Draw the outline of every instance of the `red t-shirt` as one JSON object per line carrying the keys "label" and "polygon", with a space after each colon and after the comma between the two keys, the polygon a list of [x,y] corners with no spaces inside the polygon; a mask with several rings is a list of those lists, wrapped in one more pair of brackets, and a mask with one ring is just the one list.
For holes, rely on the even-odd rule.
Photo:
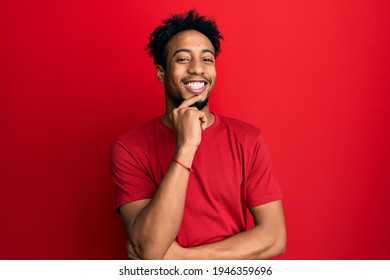
{"label": "red t-shirt", "polygon": [[[270,156],[260,130],[253,126],[238,120],[215,115],[216,119],[214,124],[202,132],[202,140],[194,158],[192,167],[194,171],[190,175],[183,219],[176,241],[183,247],[191,247],[215,242],[236,234],[245,230],[248,222],[247,209],[282,198],[282,193],[271,167]],[[176,147],[176,137],[174,131],[166,125],[159,118],[150,121],[143,125],[117,138],[112,148],[111,155],[111,167],[116,189],[116,211],[123,204],[143,199],[149,199],[153,197],[170,163]]]}

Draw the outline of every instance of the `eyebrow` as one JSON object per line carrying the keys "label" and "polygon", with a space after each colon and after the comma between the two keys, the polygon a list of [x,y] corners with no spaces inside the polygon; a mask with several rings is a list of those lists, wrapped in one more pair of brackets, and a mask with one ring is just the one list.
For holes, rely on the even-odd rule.
{"label": "eyebrow", "polygon": [[[191,50],[187,49],[179,49],[174,52],[172,57],[174,57],[177,53],[182,52],[186,52],[191,53]],[[211,53],[215,58],[215,53],[212,51],[208,49],[204,49],[203,48],[202,53]]]}

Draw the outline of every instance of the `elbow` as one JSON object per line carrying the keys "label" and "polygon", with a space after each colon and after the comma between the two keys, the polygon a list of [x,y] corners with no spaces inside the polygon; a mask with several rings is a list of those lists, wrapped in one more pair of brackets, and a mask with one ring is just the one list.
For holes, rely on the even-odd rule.
{"label": "elbow", "polygon": [[142,253],[140,259],[143,260],[163,260],[164,255],[162,254],[157,254],[153,252],[144,252],[146,253]]}
{"label": "elbow", "polygon": [[144,260],[161,260],[163,259],[165,254],[158,251],[154,249],[150,248],[147,247],[149,246],[135,246],[134,249],[135,253],[138,257],[139,259]]}
{"label": "elbow", "polygon": [[285,253],[286,249],[286,236],[284,231],[283,233],[281,233],[275,234],[275,233],[267,235],[267,236],[268,237],[263,239],[264,248],[260,253],[259,259],[270,259]]}
{"label": "elbow", "polygon": [[285,253],[286,252],[287,234],[285,224],[282,225],[284,226],[280,226],[275,232],[276,232],[274,242],[274,250],[275,256],[277,256]]}
{"label": "elbow", "polygon": [[284,253],[285,253],[286,249],[286,234],[284,233],[275,237],[273,244],[273,255],[276,256],[280,255]]}
{"label": "elbow", "polygon": [[127,251],[129,259],[137,260],[162,260],[165,254],[165,251],[162,251],[160,246],[153,241],[153,238],[147,238],[145,234],[137,234],[137,232],[132,232],[127,247]]}
{"label": "elbow", "polygon": [[128,253],[129,259],[152,260],[162,260],[164,257],[166,252],[162,250],[159,250],[158,247],[152,244],[144,243],[133,242],[129,242],[128,245],[127,251]]}
{"label": "elbow", "polygon": [[276,244],[276,249],[277,255],[280,255],[285,253],[286,251],[286,239],[279,241],[277,245]]}
{"label": "elbow", "polygon": [[[133,231],[135,232],[131,232],[129,244],[127,249],[128,253],[130,259],[151,260],[163,260],[169,248],[173,241],[167,240],[160,238],[156,238],[152,236],[147,232],[137,232]],[[135,256],[135,258],[131,258],[131,254]]]}

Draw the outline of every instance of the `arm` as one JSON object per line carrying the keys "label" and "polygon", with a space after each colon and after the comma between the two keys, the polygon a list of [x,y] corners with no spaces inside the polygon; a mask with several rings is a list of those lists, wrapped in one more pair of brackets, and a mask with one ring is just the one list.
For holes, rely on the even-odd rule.
{"label": "arm", "polygon": [[182,248],[175,241],[172,245],[165,256],[166,259],[268,259],[283,253],[286,245],[286,232],[282,203],[280,200],[252,208],[251,211],[255,221],[255,226],[251,229],[230,237],[218,242],[191,248]]}
{"label": "arm", "polygon": [[[153,198],[127,203],[120,208],[120,212],[125,222],[131,244],[132,252],[129,256],[133,254],[133,258],[148,259],[162,259],[168,249],[175,239],[180,226],[184,210],[187,187],[190,172],[175,162],[172,162],[164,176]],[[199,100],[198,96],[185,101],[176,109],[172,113],[171,118],[177,137],[177,147],[173,157],[187,166],[191,166],[195,154],[198,146],[201,140],[201,132],[207,125],[205,114],[189,106]]]}

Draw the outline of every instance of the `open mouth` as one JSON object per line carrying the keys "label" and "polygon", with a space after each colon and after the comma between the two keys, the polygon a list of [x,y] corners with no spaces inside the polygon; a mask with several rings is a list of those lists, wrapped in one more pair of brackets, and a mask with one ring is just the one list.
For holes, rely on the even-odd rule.
{"label": "open mouth", "polygon": [[206,88],[208,84],[206,81],[185,81],[183,83],[185,87],[188,91],[193,93],[196,94],[201,94]]}

